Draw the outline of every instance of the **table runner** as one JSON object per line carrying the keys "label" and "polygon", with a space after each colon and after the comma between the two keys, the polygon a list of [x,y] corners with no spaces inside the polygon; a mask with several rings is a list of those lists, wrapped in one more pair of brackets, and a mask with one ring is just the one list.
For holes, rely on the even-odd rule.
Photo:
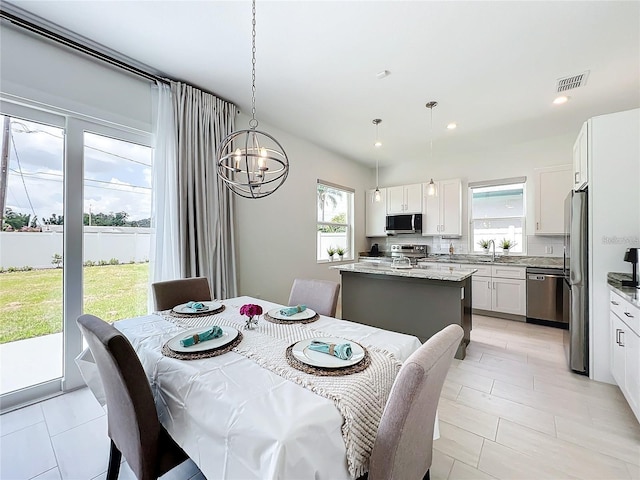
{"label": "table runner", "polygon": [[[371,358],[371,366],[361,372],[346,376],[330,377],[320,377],[294,369],[286,362],[286,349],[291,344],[304,339],[319,337],[336,336],[313,329],[311,324],[278,324],[262,321],[254,330],[243,330],[244,340],[233,351],[253,360],[261,366],[326,398],[331,399],[344,419],[341,431],[346,446],[348,470],[352,478],[357,478],[368,471],[368,464],[380,419],[390,391],[401,364],[391,353],[379,348],[367,345]],[[177,325],[187,328],[214,325],[240,327],[245,321],[243,316],[239,314],[237,307],[228,305],[224,314],[201,316],[194,318],[178,318],[170,316],[167,312],[160,312],[165,319]]]}

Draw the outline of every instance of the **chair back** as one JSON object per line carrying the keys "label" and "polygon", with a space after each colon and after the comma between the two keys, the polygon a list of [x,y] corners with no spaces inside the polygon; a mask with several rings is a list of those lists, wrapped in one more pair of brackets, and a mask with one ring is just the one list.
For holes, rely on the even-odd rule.
{"label": "chair back", "polygon": [[310,308],[321,315],[334,317],[336,312],[338,296],[340,288],[340,284],[335,282],[322,280],[306,279],[295,279],[290,293],[289,306],[303,304]]}
{"label": "chair back", "polygon": [[83,315],[78,318],[77,322],[96,362],[104,388],[108,413],[108,435],[124,457],[138,479],[157,478],[158,458],[160,447],[161,428],[149,382],[137,355],[130,343],[115,327],[92,315]]}
{"label": "chair back", "polygon": [[419,480],[424,478],[431,466],[435,415],[442,387],[453,358],[463,336],[463,328],[453,323],[437,333],[429,339],[404,362],[393,385],[379,425],[370,460],[369,480]]}
{"label": "chair back", "polygon": [[208,301],[212,300],[210,287],[206,277],[193,277],[195,278],[180,279],[153,283],[151,286],[153,291],[155,311],[167,310],[184,303],[191,301]]}

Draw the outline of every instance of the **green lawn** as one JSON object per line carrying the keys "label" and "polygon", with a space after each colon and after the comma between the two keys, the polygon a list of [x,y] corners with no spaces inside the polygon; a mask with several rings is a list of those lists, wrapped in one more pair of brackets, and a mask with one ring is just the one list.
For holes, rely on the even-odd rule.
{"label": "green lawn", "polygon": [[[62,328],[62,269],[47,269],[0,274],[0,344],[23,339],[60,332]],[[147,296],[149,263],[84,267],[84,313],[90,313],[110,322],[124,318],[147,314]]]}

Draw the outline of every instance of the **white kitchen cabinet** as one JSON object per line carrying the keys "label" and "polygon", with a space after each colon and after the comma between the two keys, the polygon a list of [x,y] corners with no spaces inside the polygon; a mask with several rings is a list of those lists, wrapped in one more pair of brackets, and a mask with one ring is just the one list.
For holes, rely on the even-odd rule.
{"label": "white kitchen cabinet", "polygon": [[546,235],[562,235],[564,232],[564,201],[568,194],[573,189],[572,165],[564,165],[535,169],[535,213],[536,219],[535,234]]}
{"label": "white kitchen cabinet", "polygon": [[573,151],[573,190],[580,190],[585,188],[588,184],[588,170],[589,142],[591,120],[584,123],[574,144]]}
{"label": "white kitchen cabinet", "polygon": [[640,310],[618,294],[610,292],[611,356],[611,371],[615,380],[623,393],[635,415],[640,421]]}
{"label": "white kitchen cabinet", "polygon": [[422,184],[423,198],[422,210],[423,214],[423,236],[443,235],[448,236],[460,236],[462,233],[462,183],[460,179],[436,181],[436,195],[430,197],[427,193],[428,189],[428,184]]}
{"label": "white kitchen cabinet", "polygon": [[526,280],[498,278],[492,277],[492,311],[517,315],[526,316]]}
{"label": "white kitchen cabinet", "polygon": [[366,196],[365,213],[365,235],[368,237],[375,237],[386,236],[385,228],[386,224],[387,205],[386,200],[386,188],[379,188],[381,198],[380,202],[374,202],[375,189],[367,190]]}
{"label": "white kitchen cabinet", "polygon": [[479,271],[472,278],[472,308],[493,312],[522,316],[526,316],[526,268],[522,267],[487,265],[469,265]]}
{"label": "white kitchen cabinet", "polygon": [[492,277],[477,276],[475,273],[472,277],[472,308],[490,311],[492,310]]}
{"label": "white kitchen cabinet", "polygon": [[412,184],[393,187],[387,187],[387,214],[413,214],[422,212],[422,184]]}

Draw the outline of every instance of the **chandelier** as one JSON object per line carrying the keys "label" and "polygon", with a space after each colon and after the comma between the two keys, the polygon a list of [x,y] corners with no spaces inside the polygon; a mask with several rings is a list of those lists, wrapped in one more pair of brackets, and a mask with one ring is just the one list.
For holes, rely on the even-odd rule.
{"label": "chandelier", "polygon": [[242,197],[255,199],[267,196],[276,191],[286,180],[289,170],[289,160],[281,144],[271,135],[257,129],[255,93],[256,40],[256,1],[252,0],[252,115],[248,129],[238,130],[228,135],[220,144],[216,152],[218,174],[225,184],[233,193]]}

